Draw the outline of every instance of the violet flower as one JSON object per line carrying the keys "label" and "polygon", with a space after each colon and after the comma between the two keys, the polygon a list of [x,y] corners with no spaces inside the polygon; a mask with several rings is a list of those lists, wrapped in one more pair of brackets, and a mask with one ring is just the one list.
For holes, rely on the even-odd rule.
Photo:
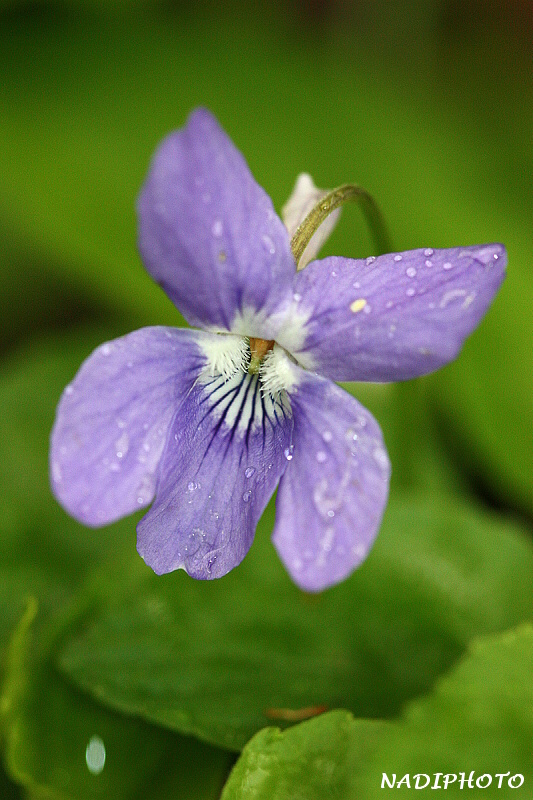
{"label": "violet flower", "polygon": [[169,135],[158,149],[138,202],[140,251],[147,269],[191,324],[203,330],[156,327],[142,329],[99,347],[86,361],[60,400],[51,443],[51,470],[54,493],[68,512],[88,526],[101,526],[153,503],[138,525],[138,551],[158,575],[181,567],[200,580],[220,577],[239,564],[251,546],[257,522],[279,482],[273,543],[293,580],[306,591],[319,591],[342,580],[366,557],[378,530],[388,495],[390,467],[379,426],[370,413],[332,381],[400,381],[428,373],[455,358],[466,336],[479,324],[505,275],[506,249],[497,244],[440,250],[422,249],[359,260],[337,257],[313,260],[333,216],[315,233],[297,267],[290,240],[322,195],[307,176],[301,176],[280,220],[269,198],[253,178],[243,158],[207,110],[197,110],[183,129]]}

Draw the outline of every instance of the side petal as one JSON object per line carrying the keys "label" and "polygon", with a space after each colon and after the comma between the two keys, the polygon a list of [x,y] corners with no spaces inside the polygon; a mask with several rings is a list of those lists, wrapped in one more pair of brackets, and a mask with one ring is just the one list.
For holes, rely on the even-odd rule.
{"label": "side petal", "polygon": [[191,387],[205,361],[197,343],[199,337],[208,335],[182,329],[155,327],[142,329],[101,346],[85,361],[73,381],[64,391],[59,404],[51,438],[50,463],[52,487],[57,499],[71,515],[87,525],[96,526],[107,524],[149,504],[153,498],[158,467],[171,420],[184,395]]}
{"label": "side petal", "polygon": [[[329,191],[320,189],[315,186],[312,177],[306,173],[301,173],[298,177],[291,195],[282,210],[282,218],[291,239],[298,228],[313,208]],[[298,265],[299,270],[303,269],[307,264],[315,258],[323,244],[329,236],[336,225],[342,209],[338,208],[329,215],[315,232],[304,251]]]}
{"label": "side petal", "polygon": [[240,563],[250,548],[258,521],[287,464],[292,430],[292,417],[287,398],[274,400],[262,391],[258,376],[239,371],[230,379],[222,377],[202,378],[184,402],[174,420],[162,462],[155,503],[138,525],[137,551],[158,575],[182,568],[195,579],[220,578]]}
{"label": "side petal", "polygon": [[[493,244],[440,250],[422,249],[361,260],[353,260],[333,257],[312,263],[295,277],[295,291],[300,299],[299,310],[305,324],[302,347],[292,353],[304,367],[315,370],[335,380],[384,382],[408,379],[434,371],[456,357],[465,339],[477,326],[489,307],[505,275],[506,251],[502,245]],[[283,347],[285,334],[282,330],[277,340]]]}
{"label": "side petal", "polygon": [[320,591],[345,579],[367,555],[378,531],[388,496],[390,466],[379,426],[371,414],[350,395],[326,379],[308,374],[291,400],[294,414],[293,455],[289,468],[281,479],[277,496],[276,515],[273,543],[292,578],[302,589],[312,592]]}
{"label": "side petal", "polygon": [[200,109],[191,114],[186,127],[169,135],[158,148],[138,201],[139,247],[145,266],[192,325],[242,333],[238,324],[243,316],[252,326],[245,334],[269,339],[275,337],[276,329],[267,321],[291,296],[291,283],[295,268],[286,229],[274,210],[270,198],[255,181],[244,159],[208,111]]}

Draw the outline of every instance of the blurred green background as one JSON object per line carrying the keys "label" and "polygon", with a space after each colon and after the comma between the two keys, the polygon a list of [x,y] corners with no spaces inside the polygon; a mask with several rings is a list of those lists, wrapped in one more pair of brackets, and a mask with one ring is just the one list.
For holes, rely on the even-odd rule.
{"label": "blurred green background", "polygon": [[[512,797],[533,791],[532,636],[533,397],[532,320],[533,294],[533,5],[527,0],[412,0],[408,2],[329,0],[191,3],[167,0],[69,0],[35,3],[0,0],[0,358],[0,573],[1,772],[0,796],[7,798],[218,798],[239,751],[255,733],[223,793],[226,798],[341,797],[378,797],[382,772],[522,772],[527,781]],[[357,181],[374,195],[388,223],[395,250],[501,241],[509,251],[508,277],[486,318],[453,364],[434,375],[402,386],[349,386],[381,423],[393,465],[391,499],[381,535],[368,561],[348,582],[311,600],[291,586],[269,543],[274,511],[267,508],[250,555],[232,575],[211,584],[196,584],[181,573],[156,579],[135,553],[134,518],[97,532],[68,519],[50,495],[47,472],[48,438],[60,392],[95,345],[143,325],[184,324],[180,315],[144,270],[136,250],[135,200],[157,143],[199,104],[211,108],[280,210],[299,172],[310,171],[319,187]],[[373,250],[357,208],[348,208],[323,253],[361,257]],[[323,715],[279,735],[260,729],[289,722],[278,710],[316,707],[350,710]],[[84,750],[93,735],[104,741],[107,757],[102,771],[89,770]]]}

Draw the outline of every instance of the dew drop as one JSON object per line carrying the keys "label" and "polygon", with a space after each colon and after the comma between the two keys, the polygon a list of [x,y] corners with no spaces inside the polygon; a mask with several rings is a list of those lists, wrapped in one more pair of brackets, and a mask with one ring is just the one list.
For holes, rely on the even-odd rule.
{"label": "dew drop", "polygon": [[252,492],[248,490],[243,494],[242,498],[244,502],[249,502],[252,496]]}
{"label": "dew drop", "polygon": [[212,226],[212,233],[215,237],[219,237],[222,235],[223,231],[223,225],[222,220],[219,219],[215,220]]}
{"label": "dew drop", "polygon": [[331,442],[333,437],[333,436],[330,430],[325,430],[322,435],[323,440],[326,442]]}
{"label": "dew drop", "polygon": [[406,291],[406,295],[410,297],[414,296],[416,292],[416,291],[413,287],[409,287]]}
{"label": "dew drop", "polygon": [[[487,247],[478,251],[474,256],[475,260],[476,260],[484,265],[490,264],[499,258],[498,254],[494,252],[493,247]],[[473,255],[467,252],[465,255]]]}
{"label": "dew drop", "polygon": [[121,459],[127,454],[129,446],[129,437],[125,431],[120,438],[115,442],[116,454],[117,458]]}
{"label": "dew drop", "polygon": [[335,515],[335,511],[331,509],[327,511],[327,516],[331,518],[333,518]]}
{"label": "dew drop", "polygon": [[320,542],[322,549],[326,552],[331,551],[334,539],[335,532],[333,527],[330,526],[326,528],[323,538]]}
{"label": "dew drop", "polygon": [[398,254],[394,256],[394,261],[396,262],[400,262],[402,260],[402,256],[399,254]]}
{"label": "dew drop", "polygon": [[105,356],[107,356],[111,353],[111,349],[112,349],[110,344],[104,344],[101,349],[101,353]]}
{"label": "dew drop", "polygon": [[288,461],[292,460],[294,447],[295,446],[291,445],[290,446],[284,449],[284,455],[287,461]]}
{"label": "dew drop", "polygon": [[245,477],[248,479],[252,477],[256,471],[254,467],[248,467],[245,471]]}
{"label": "dew drop", "polygon": [[104,743],[99,736],[92,736],[87,745],[85,755],[87,767],[90,773],[95,775],[100,774],[104,768],[106,757],[106,751]]}
{"label": "dew drop", "polygon": [[406,273],[407,276],[411,278],[413,278],[416,276],[417,272],[415,268],[411,266],[412,267],[407,268]]}
{"label": "dew drop", "polygon": [[153,475],[147,474],[143,479],[140,485],[137,489],[137,504],[140,506],[145,505],[150,502],[153,496],[154,488],[154,479]]}
{"label": "dew drop", "polygon": [[388,469],[389,461],[386,453],[384,449],[380,447],[374,448],[373,455],[375,460],[381,468],[384,470]]}
{"label": "dew drop", "polygon": [[368,266],[372,264],[375,260],[375,258],[374,256],[370,256],[366,258],[365,263]]}
{"label": "dew drop", "polygon": [[431,267],[432,265],[432,261],[428,259],[425,262],[425,266],[427,267]]}
{"label": "dew drop", "polygon": [[301,294],[297,293],[294,293],[293,296],[294,301],[296,302],[300,302],[301,298]]}
{"label": "dew drop", "polygon": [[196,482],[190,481],[187,486],[188,491],[191,492],[195,491],[198,487],[198,485]]}
{"label": "dew drop", "polygon": [[359,281],[355,281],[353,284],[353,287],[357,289],[359,289],[361,285]]}
{"label": "dew drop", "polygon": [[448,262],[447,262],[443,264],[443,269],[446,270],[451,270],[453,266],[452,263]]}
{"label": "dew drop", "polygon": [[331,273],[331,277],[335,277],[337,276],[337,272],[336,271],[332,271]]}
{"label": "dew drop", "polygon": [[73,387],[69,385],[65,389],[65,394],[68,395],[72,395],[74,391]]}
{"label": "dew drop", "polygon": [[432,248],[426,248],[424,251],[424,255],[428,257],[433,255],[434,251]]}
{"label": "dew drop", "polygon": [[274,243],[270,237],[266,235],[262,235],[262,241],[265,248],[270,255],[274,255],[276,251]]}
{"label": "dew drop", "polygon": [[316,454],[316,458],[317,462],[321,463],[325,462],[327,458],[327,454],[323,451],[318,451]]}

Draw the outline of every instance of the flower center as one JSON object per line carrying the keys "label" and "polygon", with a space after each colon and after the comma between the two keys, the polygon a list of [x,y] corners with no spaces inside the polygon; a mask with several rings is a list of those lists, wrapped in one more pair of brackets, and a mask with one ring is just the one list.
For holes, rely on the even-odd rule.
{"label": "flower center", "polygon": [[273,349],[275,343],[274,340],[266,340],[254,337],[249,337],[250,359],[248,366],[248,372],[254,374],[259,373],[264,356]]}

